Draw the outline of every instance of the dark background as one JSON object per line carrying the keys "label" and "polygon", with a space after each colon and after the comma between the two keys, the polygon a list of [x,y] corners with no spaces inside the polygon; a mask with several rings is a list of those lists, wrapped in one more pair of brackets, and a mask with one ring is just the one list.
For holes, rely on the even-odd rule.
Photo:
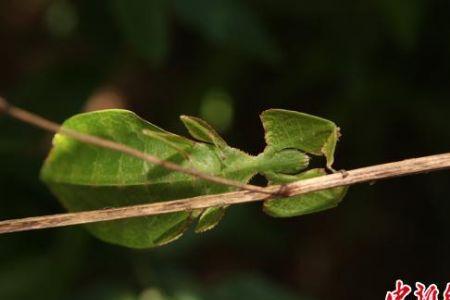
{"label": "dark background", "polygon": [[[179,114],[199,115],[216,125],[230,144],[254,154],[261,152],[264,145],[259,113],[267,108],[286,108],[319,115],[334,121],[342,128],[343,136],[338,146],[335,168],[347,169],[412,157],[446,152],[450,147],[449,115],[450,111],[450,6],[448,1],[405,0],[331,1],[134,0],[94,1],[36,0],[10,1],[0,0],[0,93],[15,104],[60,122],[81,111],[110,107],[125,107],[168,130],[186,135],[178,119]],[[442,291],[450,277],[449,172],[438,172],[352,187],[339,208],[312,215],[288,219],[274,219],[262,213],[259,204],[233,206],[216,230],[200,235],[190,233],[170,245],[144,251],[130,250],[98,241],[79,227],[0,235],[0,299],[113,299],[122,300],[175,299],[179,300],[222,299],[384,299],[386,290],[393,288],[395,279],[400,278],[413,285],[415,281],[438,284]],[[62,212],[62,208],[38,178],[39,169],[50,146],[51,135],[4,117],[0,117],[0,219],[14,218]]]}

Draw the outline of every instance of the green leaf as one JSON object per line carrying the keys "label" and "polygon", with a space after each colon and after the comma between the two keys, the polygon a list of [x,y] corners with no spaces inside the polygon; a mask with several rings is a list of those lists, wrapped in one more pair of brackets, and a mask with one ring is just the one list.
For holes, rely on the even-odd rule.
{"label": "green leaf", "polygon": [[[139,159],[106,149],[84,144],[61,135],[55,135],[54,146],[43,167],[41,174],[42,178],[67,209],[71,211],[81,211],[163,201],[229,191],[231,188],[197,179],[187,175],[167,170],[158,166],[152,165]],[[169,133],[143,120],[131,112],[122,110],[105,110],[75,116],[66,121],[62,126],[115,141],[184,166],[198,169],[204,172],[247,182],[256,172],[253,166],[254,158],[238,150],[229,147],[224,151],[220,151],[213,145],[195,142],[179,136],[175,138]],[[181,236],[193,219],[188,211],[162,215],[106,222],[88,225],[89,230],[102,240],[134,248],[145,248],[165,244]],[[183,153],[187,153],[191,159],[186,159]],[[225,155],[224,159],[219,158],[219,154]],[[163,139],[170,137],[169,143]],[[149,130],[156,134],[148,135]]]}
{"label": "green leaf", "polygon": [[295,148],[314,155],[325,156],[327,160],[327,167],[331,168],[334,161],[334,155],[336,144],[340,135],[338,127],[331,121],[311,115],[298,112],[279,109],[270,109],[265,111],[261,114],[261,118],[265,131],[265,135],[266,143],[275,149]]}
{"label": "green leaf", "polygon": [[[303,215],[317,212],[335,207],[339,204],[345,195],[348,188],[346,187],[336,187],[338,188],[329,189],[297,196],[279,199],[273,199],[265,201],[263,207],[264,211],[268,214],[275,217],[290,217]],[[297,175],[290,175],[271,173],[266,173],[265,175],[269,180],[271,184],[283,184],[324,175],[327,173],[322,169],[312,169]]]}
{"label": "green leaf", "polygon": [[164,60],[168,51],[168,22],[167,18],[168,10],[168,4],[167,0],[113,0],[112,5],[113,13],[118,23],[120,29],[125,37],[132,45],[140,56],[146,59],[153,65],[160,65]]}

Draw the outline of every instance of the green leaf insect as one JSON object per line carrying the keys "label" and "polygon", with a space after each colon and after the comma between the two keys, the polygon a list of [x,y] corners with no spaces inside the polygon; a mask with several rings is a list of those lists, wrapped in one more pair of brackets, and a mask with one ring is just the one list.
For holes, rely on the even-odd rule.
{"label": "green leaf insect", "polygon": [[[330,121],[298,112],[276,109],[267,110],[261,115],[267,146],[261,154],[253,156],[228,145],[209,124],[198,118],[181,115],[181,120],[192,137],[191,139],[168,132],[142,119],[131,111],[112,109],[80,114],[72,117],[64,122],[63,126],[80,132],[105,138],[134,148],[162,159],[207,173],[247,183],[257,174],[263,174],[271,184],[285,183],[325,174],[324,169],[314,169],[304,172],[310,161],[308,154],[326,157],[327,167],[331,169],[335,147],[339,136],[338,127]],[[41,169],[41,177],[67,210],[74,212],[157,202],[232,191],[235,188],[218,184],[167,169],[119,152],[83,143],[56,133],[53,142],[53,147]],[[166,244],[177,239],[197,220],[195,232],[204,232],[216,226],[225,214],[226,207],[213,207],[203,210],[187,211],[104,222],[86,225],[92,234],[104,241],[132,248],[149,248]],[[288,217],[311,213],[336,206],[343,198],[346,188],[335,188],[305,195],[264,201],[264,211],[271,216]]]}

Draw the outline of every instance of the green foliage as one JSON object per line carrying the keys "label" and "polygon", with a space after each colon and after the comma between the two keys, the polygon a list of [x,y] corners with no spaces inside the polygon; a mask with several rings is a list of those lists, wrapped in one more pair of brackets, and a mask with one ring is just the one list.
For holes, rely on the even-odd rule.
{"label": "green foliage", "polygon": [[174,7],[175,11],[182,22],[201,34],[207,39],[215,44],[220,46],[227,45],[235,49],[240,50],[250,55],[270,63],[276,63],[280,58],[280,51],[278,46],[269,34],[256,14],[242,2],[233,0],[219,0],[215,1],[201,0],[193,2],[186,0],[174,0]]}
{"label": "green foliage", "polygon": [[194,2],[183,0],[177,0],[173,2],[165,0],[113,0],[111,4],[111,11],[123,36],[131,45],[139,56],[144,57],[152,66],[159,66],[163,64],[170,51],[169,46],[170,35],[169,25],[171,21],[169,12],[173,11],[181,23],[197,32],[209,42],[218,46],[228,46],[232,49],[241,51],[251,57],[273,64],[280,60],[280,48],[270,35],[257,15],[248,7],[238,1],[229,0],[209,1],[202,0]]}
{"label": "green foliage", "polygon": [[132,44],[139,55],[148,60],[151,64],[156,65],[161,64],[167,55],[168,41],[168,22],[167,18],[168,10],[168,4],[166,0],[113,0],[113,13],[125,38]]}
{"label": "green foliage", "polygon": [[[272,184],[284,183],[325,174],[323,170],[314,169],[305,173],[298,173],[308,166],[309,158],[306,153],[325,156],[331,168],[338,130],[333,122],[298,112],[272,109],[264,112],[262,116],[267,144],[266,151],[255,157],[229,146],[208,123],[195,117],[181,116],[182,121],[195,141],[168,132],[143,120],[128,110],[107,110],[77,115],[65,121],[64,127],[105,138],[128,146],[189,168],[194,168],[206,173],[236,180],[246,184],[257,173],[265,175]],[[80,211],[156,202],[231,191],[229,187],[205,181],[182,173],[174,172],[118,152],[81,143],[59,134],[54,137],[54,146],[42,169],[41,177],[69,211]],[[148,217],[135,218],[88,225],[89,230],[101,240],[134,248],[146,248],[166,244],[180,237],[194,219],[199,219],[195,232],[203,232],[216,226],[225,213],[225,207],[213,207],[202,211],[180,212]],[[285,217],[310,213],[336,206],[345,193],[345,188],[338,188],[301,196],[266,201],[264,209],[271,216]]]}

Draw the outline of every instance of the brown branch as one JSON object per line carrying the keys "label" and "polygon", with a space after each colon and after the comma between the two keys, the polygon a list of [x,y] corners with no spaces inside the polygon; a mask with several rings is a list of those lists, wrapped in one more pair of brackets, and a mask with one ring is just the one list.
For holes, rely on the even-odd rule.
{"label": "brown branch", "polygon": [[[203,196],[171,201],[140,205],[82,212],[51,215],[4,221],[0,222],[0,234],[5,233],[48,228],[115,220],[136,217],[147,216],[212,207],[267,200],[271,197],[266,194],[277,193],[281,188],[278,184],[264,188],[264,193],[249,191],[242,191],[220,194]],[[308,193],[335,187],[352,185],[357,183],[370,182],[395,177],[420,173],[425,173],[450,168],[450,153],[441,154],[411,159],[366,167],[304,180],[295,182],[285,185],[283,189],[287,196],[302,195]]]}
{"label": "brown branch", "polygon": [[166,160],[162,160],[152,155],[140,151],[134,148],[128,146],[95,136],[85,134],[63,127],[59,124],[48,120],[40,116],[9,104],[4,98],[0,97],[0,113],[4,113],[12,117],[21,121],[51,132],[62,134],[69,137],[77,140],[81,142],[105,148],[126,154],[160,166],[166,169],[186,174],[205,180],[216,183],[237,188],[241,190],[245,190],[272,195],[280,195],[278,191],[268,192],[262,187],[241,183],[241,182],[205,173],[192,168],[186,168]]}

